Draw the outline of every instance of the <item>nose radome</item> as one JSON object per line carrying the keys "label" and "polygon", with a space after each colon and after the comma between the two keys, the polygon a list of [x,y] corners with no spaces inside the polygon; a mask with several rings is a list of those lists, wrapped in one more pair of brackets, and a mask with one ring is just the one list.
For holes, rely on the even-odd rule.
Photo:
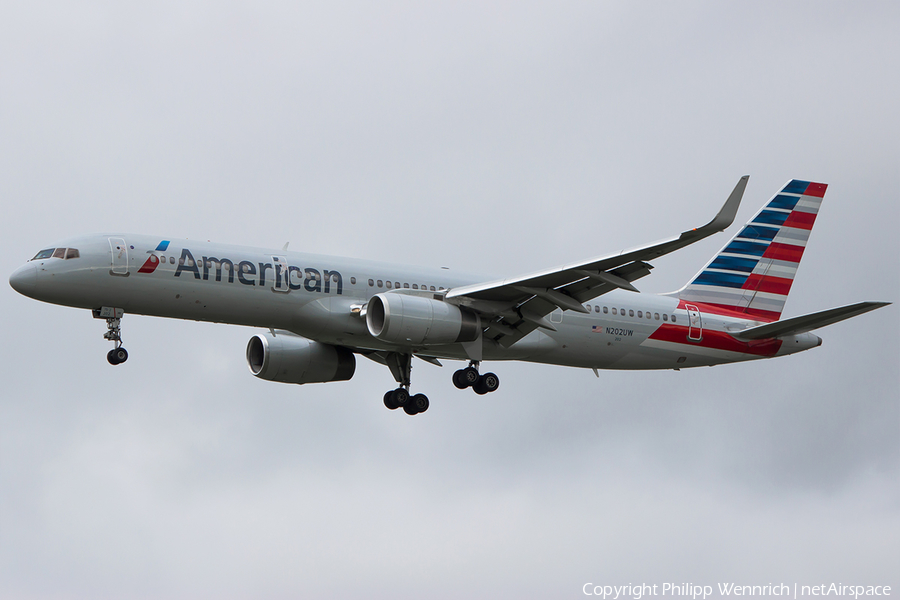
{"label": "nose radome", "polygon": [[37,275],[36,272],[36,266],[33,264],[26,264],[19,268],[10,276],[9,280],[10,286],[22,295],[30,296],[34,293]]}

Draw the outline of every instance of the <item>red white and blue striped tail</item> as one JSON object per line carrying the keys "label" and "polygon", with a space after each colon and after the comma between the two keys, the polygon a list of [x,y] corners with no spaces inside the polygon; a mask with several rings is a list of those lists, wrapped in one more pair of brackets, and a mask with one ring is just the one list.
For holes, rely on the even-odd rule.
{"label": "red white and blue striped tail", "polygon": [[796,180],[789,181],[702,270],[690,283],[676,293],[682,301],[701,303],[735,312],[760,321],[777,321],[780,317],[828,184]]}

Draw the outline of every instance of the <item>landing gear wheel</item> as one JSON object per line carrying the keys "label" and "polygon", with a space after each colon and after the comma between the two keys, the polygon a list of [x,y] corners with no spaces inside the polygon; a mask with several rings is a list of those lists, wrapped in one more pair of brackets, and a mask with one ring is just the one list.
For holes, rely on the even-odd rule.
{"label": "landing gear wheel", "polygon": [[393,399],[393,395],[395,390],[388,390],[384,395],[384,404],[388,409],[393,410],[397,409],[400,405],[394,403]]}
{"label": "landing gear wheel", "polygon": [[498,376],[493,373],[486,373],[480,377],[473,387],[473,390],[478,394],[483,395],[497,390],[500,384]]}
{"label": "landing gear wheel", "polygon": [[128,353],[123,347],[119,347],[110,351],[107,356],[108,362],[112,365],[117,365],[126,361],[128,357]]}
{"label": "landing gear wheel", "polygon": [[470,386],[464,378],[464,369],[461,369],[454,372],[452,377],[452,381],[455,387],[459,389],[464,389]]}
{"label": "landing gear wheel", "polygon": [[408,403],[409,399],[409,394],[407,390],[403,388],[398,388],[390,392],[391,396],[390,399],[391,404],[393,404],[397,407],[404,406]]}
{"label": "landing gear wheel", "polygon": [[428,398],[423,394],[416,394],[410,398],[408,402],[404,406],[404,410],[407,414],[412,415],[418,414],[426,411],[430,405]]}
{"label": "landing gear wheel", "polygon": [[466,387],[472,386],[476,384],[479,378],[478,370],[474,367],[471,366],[458,371],[459,375],[458,380],[459,378],[460,383],[464,383]]}

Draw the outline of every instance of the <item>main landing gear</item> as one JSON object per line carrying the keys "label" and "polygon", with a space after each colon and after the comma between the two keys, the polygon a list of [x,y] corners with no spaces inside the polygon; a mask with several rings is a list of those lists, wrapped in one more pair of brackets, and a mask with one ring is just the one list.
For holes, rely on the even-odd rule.
{"label": "main landing gear", "polygon": [[471,386],[477,394],[482,395],[496,391],[499,387],[500,383],[499,378],[495,373],[488,373],[479,376],[478,368],[479,361],[471,361],[468,367],[458,370],[453,374],[452,379],[455,386],[459,389],[464,389]]}
{"label": "main landing gear", "polygon": [[[425,412],[429,406],[429,399],[423,394],[410,395],[411,368],[412,355],[408,354],[390,353],[385,357],[388,366],[400,386],[396,389],[385,392],[383,400],[385,405],[388,409],[395,410],[402,407],[406,414],[413,415]],[[453,375],[452,379],[455,386],[460,389],[471,387],[477,394],[482,395],[498,390],[500,384],[499,377],[493,373],[478,374],[479,361],[471,361],[468,367],[456,371]]]}
{"label": "main landing gear", "polygon": [[122,346],[121,331],[121,319],[124,315],[123,309],[104,307],[93,311],[94,318],[102,318],[106,320],[107,330],[103,335],[104,339],[114,342],[115,348],[107,353],[107,361],[112,365],[117,365],[126,361],[128,357],[128,351]]}
{"label": "main landing gear", "polygon": [[384,403],[387,408],[393,410],[402,407],[405,413],[409,415],[414,415],[424,412],[429,408],[430,402],[426,395],[422,394],[410,395],[409,390],[411,382],[412,354],[389,353],[386,358],[389,367],[396,380],[401,386],[396,389],[390,390],[384,394]]}

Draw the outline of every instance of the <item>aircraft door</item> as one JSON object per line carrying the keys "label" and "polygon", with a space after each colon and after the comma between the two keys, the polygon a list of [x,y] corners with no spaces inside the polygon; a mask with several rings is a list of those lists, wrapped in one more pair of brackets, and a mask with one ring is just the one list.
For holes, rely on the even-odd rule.
{"label": "aircraft door", "polygon": [[129,263],[128,248],[123,238],[109,238],[109,242],[111,253],[111,265],[110,274],[117,275],[127,276]]}
{"label": "aircraft door", "polygon": [[290,288],[289,269],[287,259],[283,256],[272,256],[274,273],[274,277],[271,290],[279,292],[289,292]]}
{"label": "aircraft door", "polygon": [[698,307],[690,304],[686,304],[685,307],[688,313],[689,323],[689,328],[688,339],[695,341],[699,341],[702,337],[702,321],[701,314]]}

